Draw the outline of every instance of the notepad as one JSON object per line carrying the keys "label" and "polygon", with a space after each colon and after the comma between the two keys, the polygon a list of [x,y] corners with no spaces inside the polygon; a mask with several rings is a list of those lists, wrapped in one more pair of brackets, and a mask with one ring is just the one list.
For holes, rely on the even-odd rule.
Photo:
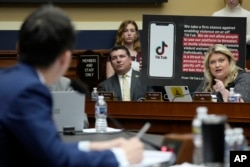
{"label": "notepad", "polygon": [[141,163],[133,165],[130,165],[130,167],[137,167],[154,166],[161,166],[161,164],[164,164],[164,166],[169,166],[173,164],[174,164],[176,158],[174,153],[172,152],[164,152],[152,150],[144,150],[143,155],[143,159]]}
{"label": "notepad", "polygon": [[[102,134],[112,133],[116,133],[124,131],[122,129],[118,129],[109,127],[107,127],[107,132],[106,132]],[[95,128],[89,128],[87,129],[83,129],[83,133],[97,133]]]}

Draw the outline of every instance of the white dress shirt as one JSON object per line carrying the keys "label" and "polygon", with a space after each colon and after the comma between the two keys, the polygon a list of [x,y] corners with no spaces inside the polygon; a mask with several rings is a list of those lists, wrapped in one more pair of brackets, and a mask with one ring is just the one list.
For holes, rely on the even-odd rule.
{"label": "white dress shirt", "polygon": [[246,37],[246,43],[249,44],[250,44],[250,11],[246,10],[247,9],[242,8],[240,4],[239,3],[236,7],[232,8],[228,7],[228,6],[227,4],[224,8],[213,13],[212,16],[216,16],[229,17],[245,17],[247,18]]}

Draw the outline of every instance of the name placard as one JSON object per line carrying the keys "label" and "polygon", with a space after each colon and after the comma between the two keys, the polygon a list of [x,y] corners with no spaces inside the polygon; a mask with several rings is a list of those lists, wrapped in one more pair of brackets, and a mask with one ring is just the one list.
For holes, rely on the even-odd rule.
{"label": "name placard", "polygon": [[99,92],[99,95],[103,95],[105,100],[114,100],[114,93],[112,92]]}
{"label": "name placard", "polygon": [[162,92],[147,92],[145,96],[145,100],[148,101],[162,101]]}
{"label": "name placard", "polygon": [[203,102],[211,102],[212,100],[212,98],[211,93],[201,92],[196,92],[195,94],[194,92],[193,101],[200,102],[198,101]]}

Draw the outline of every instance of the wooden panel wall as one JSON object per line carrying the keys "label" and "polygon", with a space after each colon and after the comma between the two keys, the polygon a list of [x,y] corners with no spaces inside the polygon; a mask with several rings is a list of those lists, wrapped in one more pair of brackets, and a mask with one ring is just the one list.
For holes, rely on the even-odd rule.
{"label": "wooden panel wall", "polygon": [[[81,80],[84,82],[89,86],[89,91],[91,91],[93,87],[103,80],[106,79],[106,63],[107,57],[109,54],[109,50],[94,50],[93,53],[95,53],[99,55],[100,57],[100,67],[99,72],[100,76],[99,80],[95,81]],[[78,58],[79,56],[89,52],[90,51],[84,50],[75,50],[74,52],[73,50],[72,60],[71,64],[68,70],[65,75],[67,77],[72,79],[76,79],[80,80],[79,76],[77,72]],[[13,65],[16,64],[17,60],[17,51],[15,50],[11,50],[9,51],[0,51],[0,69],[8,67]]]}

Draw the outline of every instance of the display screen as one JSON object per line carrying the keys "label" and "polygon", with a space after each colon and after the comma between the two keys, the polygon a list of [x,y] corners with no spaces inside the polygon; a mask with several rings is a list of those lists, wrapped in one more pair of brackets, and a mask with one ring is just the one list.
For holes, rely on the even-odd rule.
{"label": "display screen", "polygon": [[93,3],[91,4],[98,3],[164,3],[169,1],[167,0],[0,0],[0,3],[32,3],[49,3],[47,2],[56,3]]}

